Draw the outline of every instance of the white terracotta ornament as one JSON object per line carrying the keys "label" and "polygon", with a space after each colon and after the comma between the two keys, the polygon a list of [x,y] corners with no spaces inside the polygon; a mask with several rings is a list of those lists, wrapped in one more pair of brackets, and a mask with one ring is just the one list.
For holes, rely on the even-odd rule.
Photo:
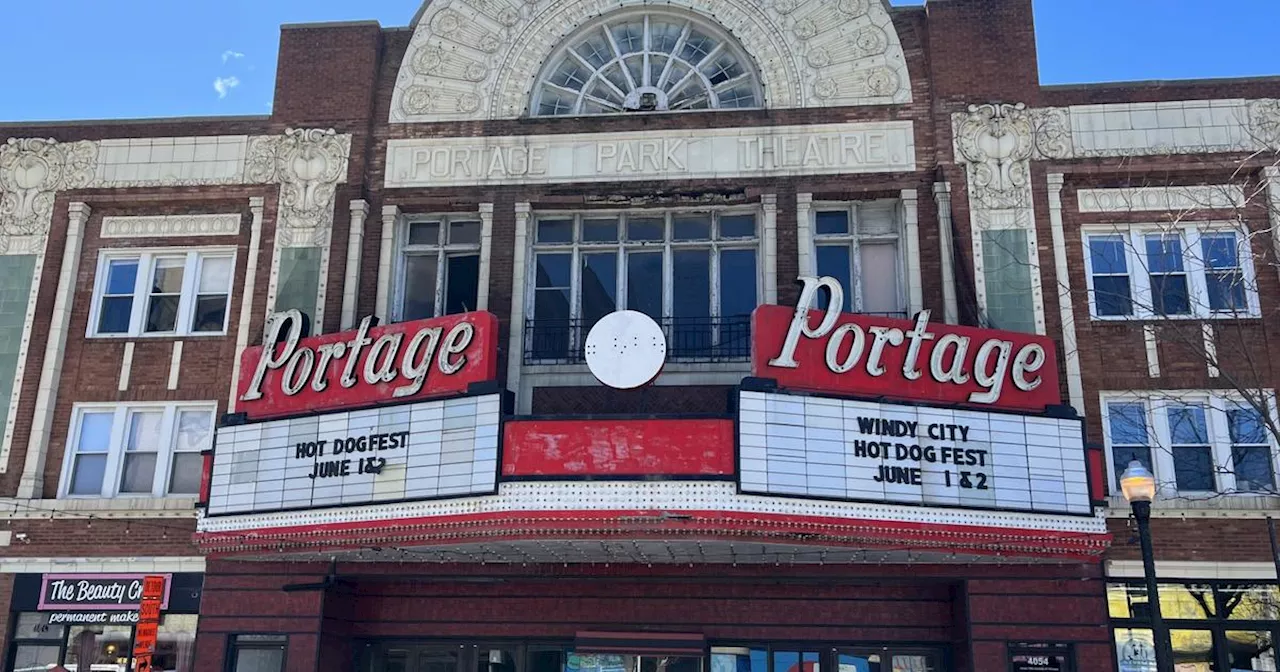
{"label": "white terracotta ornament", "polygon": [[599,320],[588,334],[585,345],[585,360],[592,374],[604,385],[618,389],[634,389],[652,382],[660,372],[666,360],[667,346],[665,336],[660,326],[650,316],[634,311],[618,311]]}

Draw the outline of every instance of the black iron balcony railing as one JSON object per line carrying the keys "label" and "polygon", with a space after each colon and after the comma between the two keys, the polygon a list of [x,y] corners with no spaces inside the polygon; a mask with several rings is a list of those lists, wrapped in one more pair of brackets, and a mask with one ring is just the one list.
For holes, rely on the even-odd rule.
{"label": "black iron balcony railing", "polygon": [[[670,317],[657,320],[666,334],[668,346],[668,361],[696,363],[745,362],[749,360],[751,349],[751,325],[749,316],[728,317]],[[525,364],[574,364],[584,362],[583,349],[586,337],[594,323],[581,319],[536,319],[526,321],[524,359]]]}

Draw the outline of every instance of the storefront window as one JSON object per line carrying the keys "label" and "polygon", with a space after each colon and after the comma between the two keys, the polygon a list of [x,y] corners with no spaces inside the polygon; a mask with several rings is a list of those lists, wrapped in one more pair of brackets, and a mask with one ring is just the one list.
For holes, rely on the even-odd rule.
{"label": "storefront window", "polygon": [[[943,672],[940,652],[912,647],[870,647],[863,649],[836,649],[817,645],[806,650],[788,646],[773,647],[756,643],[719,645],[710,647],[709,655],[639,653],[635,654],[576,651],[569,644],[535,643],[507,643],[500,645],[465,642],[395,642],[374,641],[364,644],[356,672],[491,672],[822,672],[827,669],[842,672]],[[244,672],[270,672],[246,667]]]}
{"label": "storefront window", "polygon": [[[279,635],[239,635],[234,638],[230,658],[232,662],[231,672],[282,672],[284,668],[285,651],[287,643],[287,636]],[[392,670],[397,668],[390,666],[384,669]]]}
{"label": "storefront window", "polygon": [[528,647],[525,672],[562,672],[565,658],[565,653],[562,647],[532,645]]}
{"label": "storefront window", "polygon": [[1181,672],[1212,672],[1217,670],[1212,632],[1202,630],[1171,630],[1170,634],[1175,668]]}
{"label": "storefront window", "polygon": [[[1165,619],[1200,620],[1214,617],[1216,613],[1214,590],[1212,585],[1184,584],[1160,584],[1159,589],[1162,614]],[[1111,618],[1147,620],[1150,616],[1146,586],[1121,584],[1108,587],[1108,601]]]}
{"label": "storefront window", "polygon": [[1272,585],[1232,584],[1219,588],[1223,602],[1223,615],[1227,618],[1233,620],[1280,620],[1280,586]]}
{"label": "storefront window", "polygon": [[773,672],[821,672],[821,654],[817,652],[793,651],[773,651]]}
{"label": "storefront window", "polygon": [[1114,634],[1119,672],[1156,672],[1156,665],[1154,639],[1152,631],[1148,629],[1116,629]]}
{"label": "storefront window", "polygon": [[840,652],[837,657],[838,672],[940,672],[938,659],[935,654],[915,653],[890,653],[885,650],[863,651]]}
{"label": "storefront window", "polygon": [[72,626],[69,633],[65,666],[71,672],[125,672],[129,669],[132,650],[132,626],[93,625],[91,626]]}
{"label": "storefront window", "polygon": [[603,654],[585,654],[569,653],[564,672],[701,672],[702,662],[698,657]]}
{"label": "storefront window", "polygon": [[[1274,672],[1278,669],[1274,644],[1280,634],[1280,583],[1197,582],[1163,583],[1159,586],[1162,614],[1169,631],[1177,672],[1256,671]],[[1145,587],[1137,582],[1112,584],[1108,586],[1109,611],[1113,622],[1120,672],[1154,672],[1154,639],[1150,627],[1151,617]]]}
{"label": "storefront window", "polygon": [[169,614],[162,617],[158,632],[157,644],[152,663],[154,672],[192,672],[192,666],[198,617],[194,615]]}
{"label": "storefront window", "polygon": [[18,613],[13,638],[17,640],[33,639],[42,640],[54,640],[60,643],[65,635],[66,625],[50,624],[50,613],[46,612]]}
{"label": "storefront window", "polygon": [[736,647],[712,647],[711,652],[711,672],[768,672],[768,652],[762,648]]}
{"label": "storefront window", "polygon": [[1273,633],[1265,631],[1226,631],[1226,640],[1229,668],[1232,672],[1241,671],[1257,671],[1276,672],[1277,664]]}
{"label": "storefront window", "polygon": [[59,645],[37,644],[18,644],[16,649],[13,672],[27,672],[44,671],[58,664],[60,649]]}

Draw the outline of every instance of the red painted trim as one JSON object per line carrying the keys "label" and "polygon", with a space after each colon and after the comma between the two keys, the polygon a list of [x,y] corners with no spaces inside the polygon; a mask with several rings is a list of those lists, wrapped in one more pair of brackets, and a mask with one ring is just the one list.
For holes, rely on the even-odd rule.
{"label": "red painted trim", "polygon": [[202,472],[197,505],[200,506],[207,506],[209,502],[210,497],[214,455],[213,450],[206,450],[202,455]]}
{"label": "red painted trim", "polygon": [[353,523],[334,523],[227,533],[200,533],[194,536],[197,544],[216,556],[251,553],[266,549],[285,551],[356,549],[381,545],[448,546],[499,541],[623,538],[634,539],[691,539],[765,542],[848,548],[896,549],[904,547],[1038,558],[1097,559],[1110,543],[1111,535],[972,526],[711,511],[681,511],[678,518],[661,511],[617,510],[611,511],[522,512],[471,514]]}
{"label": "red painted trim", "polygon": [[1094,502],[1106,500],[1108,487],[1105,460],[1105,451],[1099,446],[1087,446],[1086,451],[1088,474],[1088,479],[1091,498]]}
{"label": "red painted trim", "polygon": [[527,420],[506,422],[504,430],[502,473],[504,477],[539,476],[579,477],[592,476],[732,476],[735,472],[733,442],[733,421],[725,419],[645,420]]}

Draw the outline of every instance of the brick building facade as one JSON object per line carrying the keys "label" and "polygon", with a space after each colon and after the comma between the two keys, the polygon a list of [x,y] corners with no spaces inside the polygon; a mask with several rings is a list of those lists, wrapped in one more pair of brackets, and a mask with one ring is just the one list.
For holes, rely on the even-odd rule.
{"label": "brick building facade", "polygon": [[[54,603],[50,581],[124,582],[145,574],[168,574],[171,592],[154,664],[164,670],[459,670],[469,665],[513,672],[670,667],[717,672],[867,671],[1154,670],[1137,541],[1115,478],[1131,459],[1149,465],[1162,485],[1151,527],[1179,669],[1274,669],[1280,598],[1274,530],[1280,306],[1280,79],[1041,87],[1030,0],[949,0],[893,9],[878,0],[680,0],[669,4],[435,0],[402,29],[367,22],[283,27],[273,114],[246,118],[0,124],[0,377],[15,382],[0,391],[0,642],[5,668],[129,669],[129,599]],[[753,370],[750,312],[759,304],[797,305],[802,276],[834,276],[846,292],[845,311],[886,319],[930,311],[933,321],[1051,338],[1062,401],[1080,415],[1097,478],[1066,483],[1090,494],[1093,514],[854,501],[747,495],[739,436],[720,446],[736,465],[712,478],[707,465],[627,474],[606,458],[576,477],[519,471],[511,432],[522,422],[610,425],[622,421],[743,423],[739,386]],[[492,492],[405,497],[395,503],[218,513],[201,493],[220,485],[212,436],[244,410],[242,356],[289,309],[305,315],[313,335],[353,331],[370,314],[387,325],[475,310],[493,313],[505,431]],[[595,320],[622,307],[650,314],[667,336],[667,364],[652,386],[627,391],[601,386],[583,361],[583,342]],[[613,443],[643,454],[653,433]]]}

